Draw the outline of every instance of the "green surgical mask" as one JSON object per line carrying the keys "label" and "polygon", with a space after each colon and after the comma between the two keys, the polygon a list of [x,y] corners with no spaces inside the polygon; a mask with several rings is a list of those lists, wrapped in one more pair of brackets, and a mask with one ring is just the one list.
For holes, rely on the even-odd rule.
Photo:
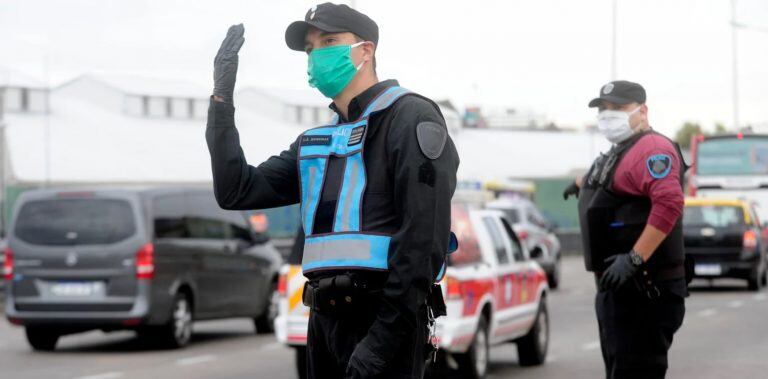
{"label": "green surgical mask", "polygon": [[312,50],[309,55],[308,66],[309,86],[316,88],[325,96],[329,98],[333,98],[343,91],[353,78],[365,62],[361,62],[356,68],[352,62],[351,53],[351,49],[359,46],[366,42],[363,41],[352,45],[338,45]]}

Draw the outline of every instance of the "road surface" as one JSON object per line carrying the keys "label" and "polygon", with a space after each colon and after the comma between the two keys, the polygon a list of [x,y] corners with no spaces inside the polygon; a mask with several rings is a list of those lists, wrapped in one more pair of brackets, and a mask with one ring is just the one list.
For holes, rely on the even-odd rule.
{"label": "road surface", "polygon": [[[92,332],[62,338],[56,351],[51,353],[33,353],[26,343],[22,329],[0,320],[0,378],[18,379],[80,379],[159,378],[167,377],[197,379],[295,378],[293,351],[275,342],[273,335],[257,336],[249,319],[196,323],[193,345],[185,349],[172,351],[155,349],[138,340],[129,332],[102,333]],[[671,350],[669,378],[747,378],[768,377],[768,303],[766,292],[749,292],[742,281],[723,281],[710,288],[708,282],[695,282],[692,295],[688,300],[685,322]],[[550,301],[552,332],[548,361],[541,367],[525,368],[518,366],[515,345],[503,345],[492,349],[490,378],[598,378],[603,375],[593,303],[595,281],[583,271],[579,257],[567,257],[563,266],[563,289],[553,292]]]}

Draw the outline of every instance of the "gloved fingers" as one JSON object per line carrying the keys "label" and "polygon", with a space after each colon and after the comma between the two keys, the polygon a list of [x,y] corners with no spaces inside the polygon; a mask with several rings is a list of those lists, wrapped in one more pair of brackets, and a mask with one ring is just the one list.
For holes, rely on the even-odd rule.
{"label": "gloved fingers", "polygon": [[606,291],[608,290],[607,279],[606,275],[603,275],[599,282],[599,287],[601,291]]}
{"label": "gloved fingers", "polygon": [[610,271],[606,271],[601,279],[600,284],[601,288],[605,291],[609,290],[613,290],[615,288],[617,279],[615,275]]}
{"label": "gloved fingers", "polygon": [[240,25],[233,25],[229,28],[226,36],[222,42],[216,56],[215,62],[219,60],[225,56],[231,56],[232,49],[236,46],[235,55],[242,45],[244,32],[244,28],[241,23]]}
{"label": "gloved fingers", "polygon": [[240,37],[234,41],[234,43],[230,51],[234,54],[238,54],[244,42],[244,38],[242,36]]}
{"label": "gloved fingers", "polygon": [[618,257],[618,255],[614,255],[609,257],[604,260],[604,263],[608,264],[612,264]]}

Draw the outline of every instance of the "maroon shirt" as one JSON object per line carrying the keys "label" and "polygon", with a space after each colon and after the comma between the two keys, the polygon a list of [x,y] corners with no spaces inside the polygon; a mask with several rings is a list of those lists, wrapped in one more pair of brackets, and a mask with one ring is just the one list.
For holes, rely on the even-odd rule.
{"label": "maroon shirt", "polygon": [[684,197],[680,181],[680,173],[681,163],[675,147],[670,141],[660,135],[648,134],[640,139],[624,156],[616,169],[613,184],[613,190],[619,194],[648,197],[651,199],[652,207],[647,223],[668,234],[682,214],[684,203]]}

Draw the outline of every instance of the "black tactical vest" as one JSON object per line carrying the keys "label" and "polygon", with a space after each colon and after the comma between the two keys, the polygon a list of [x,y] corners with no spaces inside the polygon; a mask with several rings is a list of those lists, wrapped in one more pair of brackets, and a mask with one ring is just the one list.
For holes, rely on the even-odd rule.
{"label": "black tactical vest", "polygon": [[[621,143],[613,146],[607,154],[601,154],[594,162],[583,181],[579,197],[579,216],[586,268],[588,271],[603,272],[607,267],[603,260],[613,255],[627,253],[631,250],[645,228],[651,209],[651,200],[646,197],[622,195],[615,193],[612,188],[615,171],[625,154],[644,136],[650,133],[659,134],[652,131],[647,131],[636,135]],[[671,231],[649,260],[647,266],[650,272],[682,267],[685,259],[681,216]],[[680,172],[680,184],[684,183],[684,174],[687,169],[680,149],[676,142],[670,140],[677,149],[679,162],[682,166]]]}

